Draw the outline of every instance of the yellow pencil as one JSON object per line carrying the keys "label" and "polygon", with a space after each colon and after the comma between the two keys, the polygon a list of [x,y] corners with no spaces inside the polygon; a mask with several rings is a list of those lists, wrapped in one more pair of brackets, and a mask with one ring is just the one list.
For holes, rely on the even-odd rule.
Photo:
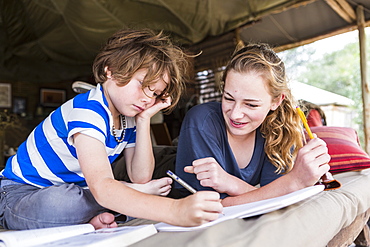
{"label": "yellow pencil", "polygon": [[298,113],[305,128],[307,132],[310,139],[313,139],[314,137],[310,129],[306,118],[303,111],[301,110],[299,106],[296,107]]}

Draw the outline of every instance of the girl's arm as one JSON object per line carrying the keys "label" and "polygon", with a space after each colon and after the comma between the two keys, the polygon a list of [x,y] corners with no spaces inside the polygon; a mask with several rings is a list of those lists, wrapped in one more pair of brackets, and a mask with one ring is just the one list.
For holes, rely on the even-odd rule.
{"label": "girl's arm", "polygon": [[328,163],[330,160],[330,156],[327,151],[326,143],[322,139],[316,138],[309,141],[304,147],[299,150],[293,169],[287,174],[258,189],[237,196],[224,198],[222,204],[225,206],[237,205],[284,195],[306,187],[314,185],[325,173],[329,171],[330,167]]}
{"label": "girl's arm", "polygon": [[74,134],[74,140],[79,162],[89,188],[97,202],[104,207],[123,214],[156,221],[162,221],[170,224],[184,226],[196,226],[218,218],[218,214],[222,212],[222,206],[219,199],[219,194],[215,192],[200,192],[185,198],[179,200],[147,194],[137,191],[128,187],[122,183],[114,179],[113,174],[105,149],[104,144],[94,138],[81,134]]}

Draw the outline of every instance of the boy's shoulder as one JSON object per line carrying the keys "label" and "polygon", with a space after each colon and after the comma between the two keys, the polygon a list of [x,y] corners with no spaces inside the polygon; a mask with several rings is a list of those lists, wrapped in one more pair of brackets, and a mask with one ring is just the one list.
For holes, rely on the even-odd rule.
{"label": "boy's shoulder", "polygon": [[103,94],[99,86],[96,88],[92,89],[89,91],[85,93],[76,95],[73,99],[73,101],[74,107],[83,108],[91,108],[89,107],[96,108],[103,108],[107,107],[107,104]]}

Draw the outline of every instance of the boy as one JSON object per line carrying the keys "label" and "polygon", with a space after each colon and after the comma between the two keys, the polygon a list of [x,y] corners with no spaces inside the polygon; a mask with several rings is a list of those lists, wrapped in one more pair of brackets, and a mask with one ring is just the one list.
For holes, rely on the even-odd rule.
{"label": "boy", "polygon": [[[84,94],[78,95],[62,105],[37,126],[18,150],[17,154],[9,159],[2,173],[0,196],[0,221],[3,227],[9,229],[30,229],[84,223],[90,222],[96,229],[117,226],[112,211],[127,215],[184,226],[194,226],[216,219],[222,210],[218,192],[203,192],[178,200],[157,196],[169,194],[171,180],[167,178],[150,181],[154,168],[154,161],[150,136],[150,118],[159,111],[166,108],[170,110],[176,105],[184,88],[183,75],[186,65],[186,58],[182,51],[161,34],[156,35],[150,31],[121,30],[114,34],[107,42],[94,61],[93,68],[94,77],[98,84],[96,88]],[[111,164],[122,151],[124,155],[128,174],[133,184],[123,183],[114,179]]]}

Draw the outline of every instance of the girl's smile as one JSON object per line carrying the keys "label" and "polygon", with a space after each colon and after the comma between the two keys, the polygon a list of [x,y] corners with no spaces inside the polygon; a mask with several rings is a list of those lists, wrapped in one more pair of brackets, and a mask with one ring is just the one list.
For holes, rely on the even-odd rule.
{"label": "girl's smile", "polygon": [[227,129],[228,134],[232,136],[247,137],[257,129],[262,123],[269,112],[276,109],[278,105],[272,98],[267,88],[265,79],[256,72],[239,73],[233,70],[231,70],[228,74],[225,84],[224,92],[222,100],[222,109]]}

